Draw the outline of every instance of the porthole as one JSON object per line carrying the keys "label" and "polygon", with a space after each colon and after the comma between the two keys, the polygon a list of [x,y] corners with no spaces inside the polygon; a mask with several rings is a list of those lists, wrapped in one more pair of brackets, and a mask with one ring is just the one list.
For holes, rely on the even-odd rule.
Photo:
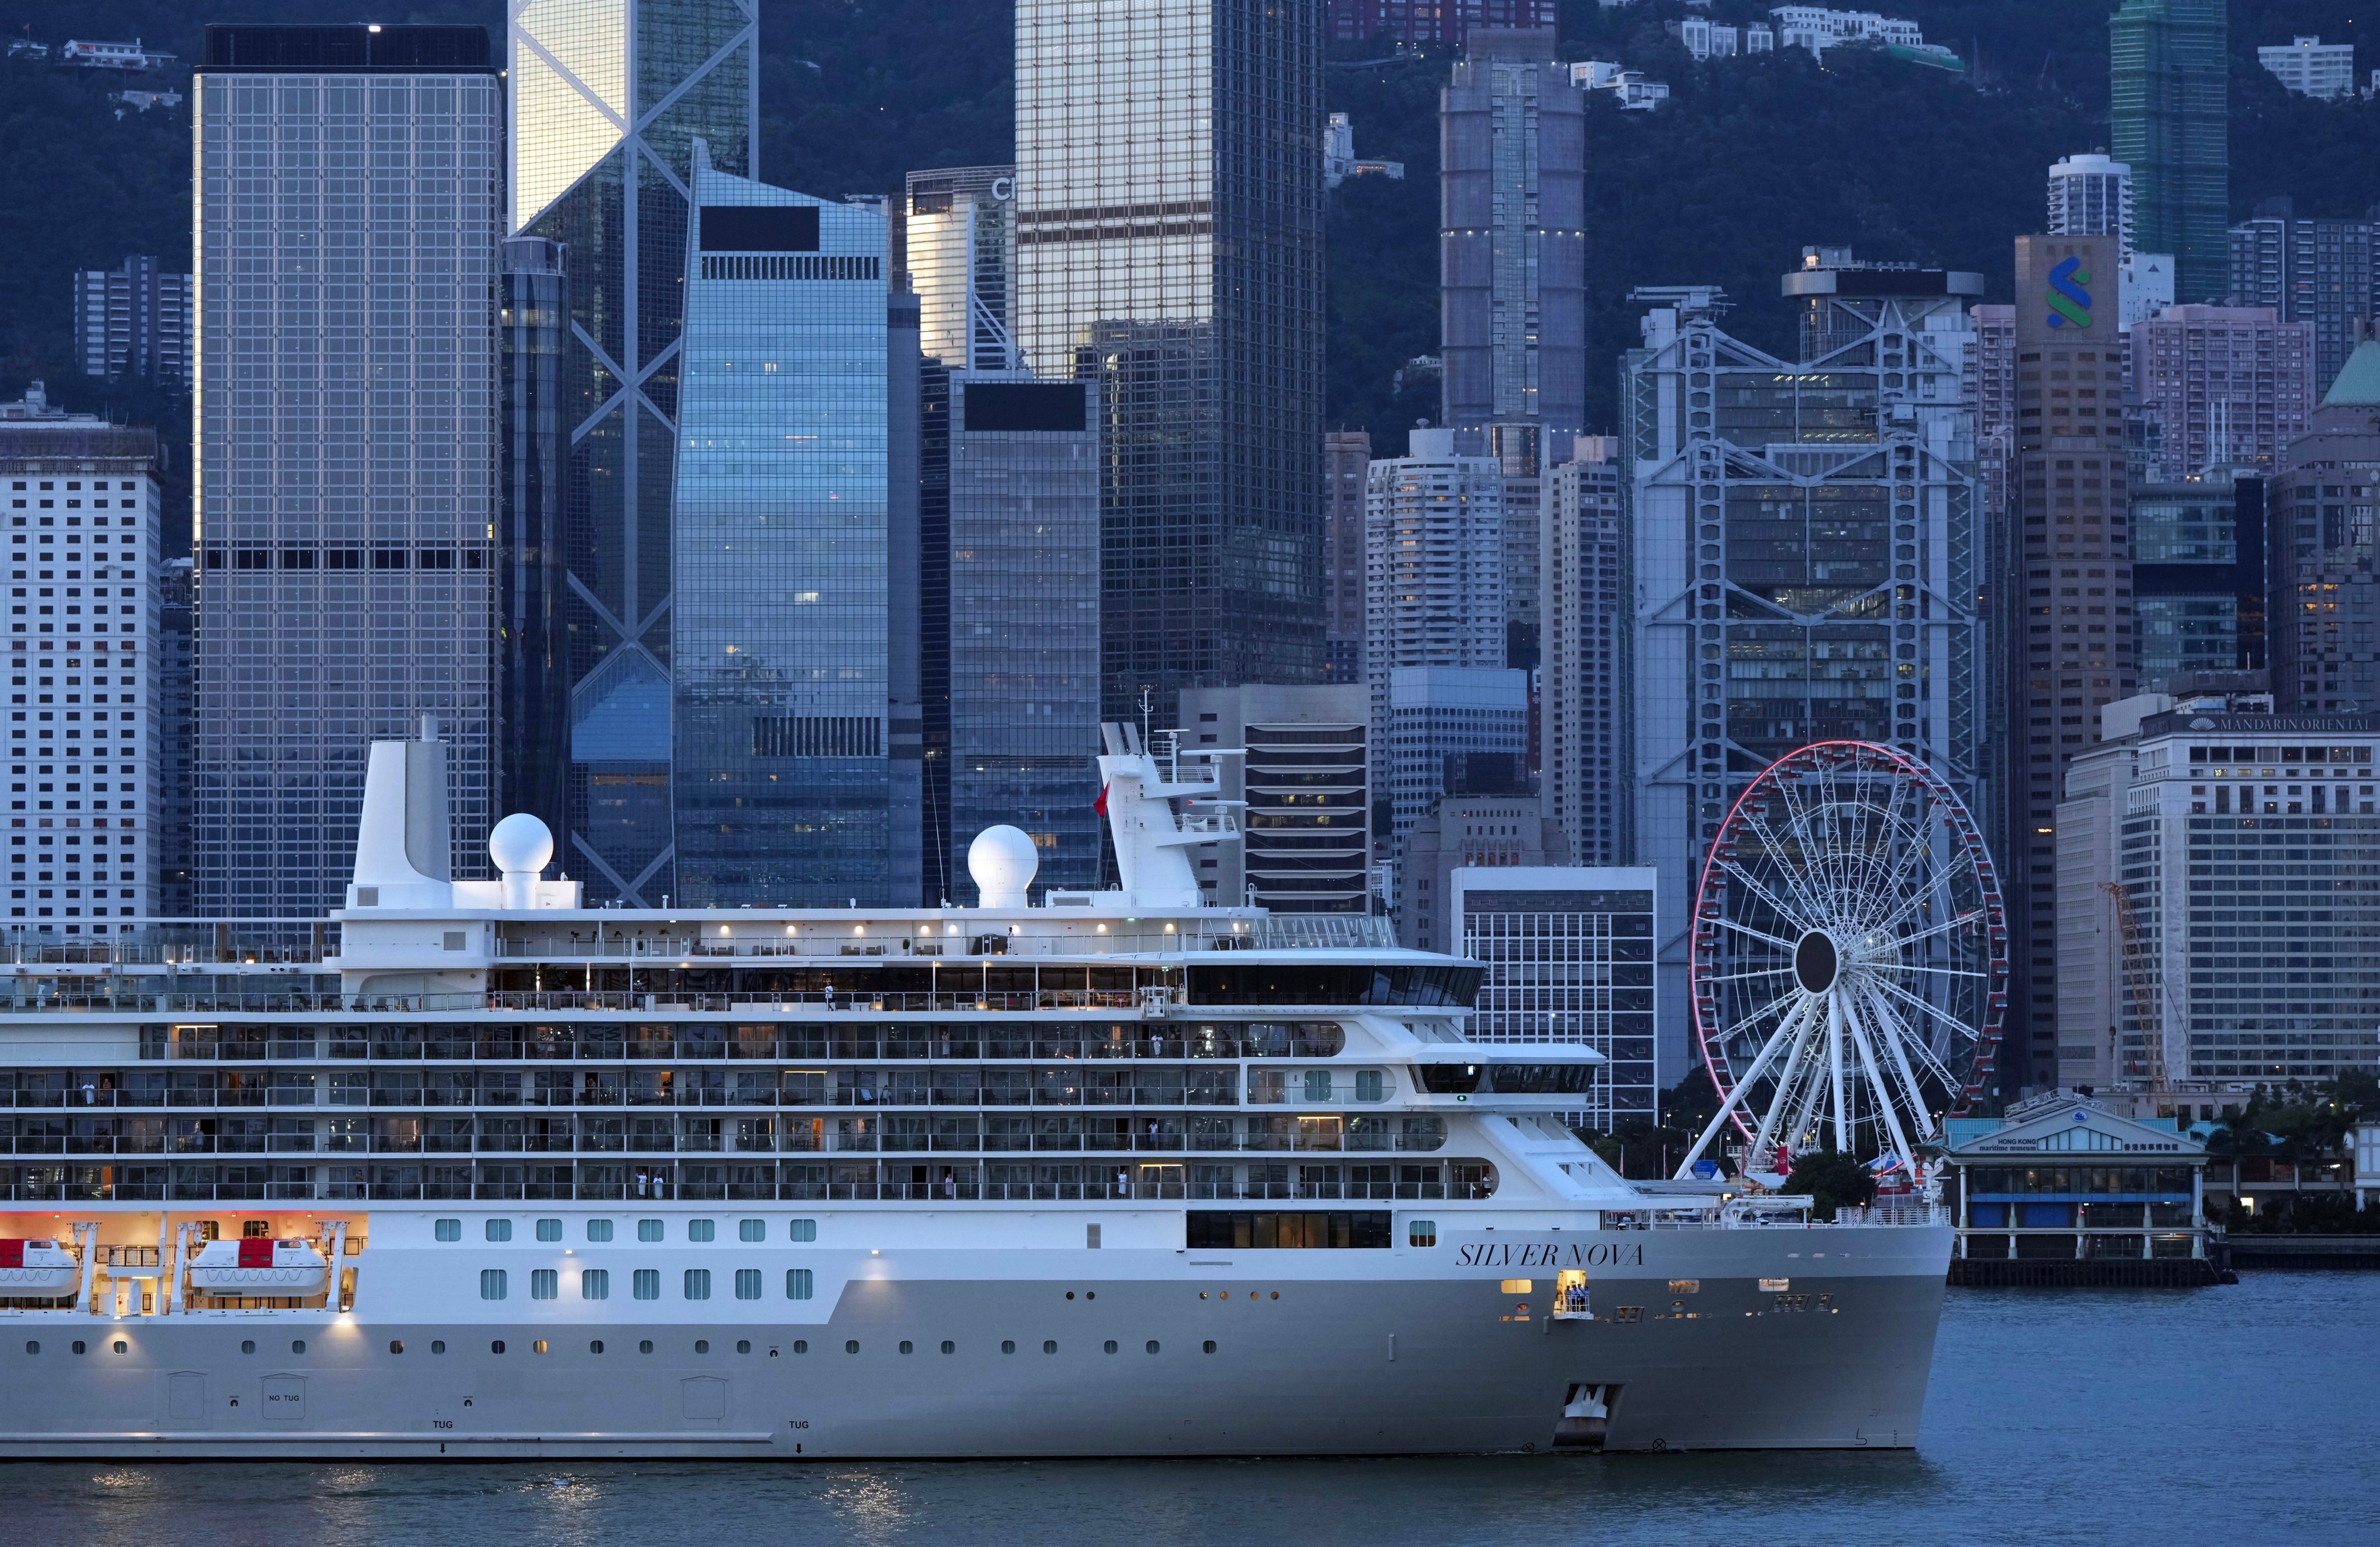
{"label": "porthole", "polygon": [[112,1351],[119,1356],[128,1352],[128,1342],[119,1339],[112,1343]]}
{"label": "porthole", "polygon": [[79,1356],[86,1354],[87,1350],[87,1344],[81,1340],[76,1340],[71,1345],[72,1353]]}
{"label": "porthole", "polygon": [[445,1343],[442,1340],[433,1340],[431,1346],[431,1350],[433,1355],[443,1355],[445,1350]]}
{"label": "porthole", "polygon": [[243,1355],[253,1355],[257,1345],[251,1340],[243,1340],[240,1347],[240,1350]]}
{"label": "porthole", "polygon": [[504,1340],[492,1340],[490,1347],[492,1354],[500,1355],[505,1353],[505,1344]]}
{"label": "porthole", "polygon": [[532,1347],[533,1353],[539,1355],[546,1355],[550,1350],[548,1341],[543,1339],[533,1340]]}
{"label": "porthole", "polygon": [[797,1355],[805,1355],[808,1350],[808,1344],[806,1340],[795,1340],[793,1346],[794,1352]]}
{"label": "porthole", "polygon": [[25,1345],[25,1352],[29,1355],[39,1355],[41,1348],[41,1344],[37,1341],[29,1340]]}
{"label": "porthole", "polygon": [[1085,1291],[1085,1299],[1087,1300],[1096,1300],[1096,1291]]}
{"label": "porthole", "polygon": [[1042,1346],[1045,1355],[1054,1355],[1057,1351],[1058,1346],[1055,1340],[1045,1340]]}
{"label": "porthole", "polygon": [[1001,1346],[1002,1352],[1005,1355],[1014,1355],[1016,1350],[1016,1344],[1012,1340],[1003,1340]]}
{"label": "porthole", "polygon": [[1210,1355],[1216,1352],[1217,1346],[1214,1340],[1208,1340],[1203,1343],[1203,1352]]}
{"label": "porthole", "polygon": [[751,1344],[749,1340],[738,1340],[735,1351],[740,1355],[748,1355],[751,1351]]}
{"label": "porthole", "polygon": [[847,1340],[844,1346],[846,1353],[854,1355],[858,1353],[860,1346],[856,1340]]}
{"label": "porthole", "polygon": [[954,1341],[945,1340],[941,1343],[941,1351],[945,1355],[954,1354],[955,1348]]}
{"label": "porthole", "polygon": [[638,1348],[639,1354],[650,1355],[654,1351],[654,1345],[652,1341],[648,1339],[639,1341]]}
{"label": "porthole", "polygon": [[1160,1344],[1156,1340],[1149,1340],[1146,1345],[1146,1352],[1150,1355],[1158,1355],[1160,1350]]}
{"label": "porthole", "polygon": [[1073,1290],[1065,1293],[1065,1299],[1070,1301],[1075,1299],[1075,1294]]}
{"label": "porthole", "polygon": [[304,1339],[296,1339],[291,1343],[291,1352],[295,1355],[303,1355],[306,1351],[307,1345]]}
{"label": "porthole", "polygon": [[602,1340],[597,1339],[589,1342],[589,1354],[600,1355],[604,1352],[604,1344]]}
{"label": "porthole", "polygon": [[1119,1346],[1116,1340],[1111,1339],[1106,1341],[1103,1346],[1105,1353],[1112,1355],[1119,1351]]}
{"label": "porthole", "polygon": [[903,1355],[909,1355],[914,1353],[914,1343],[910,1340],[900,1340],[898,1347],[899,1353]]}
{"label": "porthole", "polygon": [[393,1355],[402,1355],[404,1351],[404,1343],[400,1340],[392,1340],[389,1345],[389,1352]]}
{"label": "porthole", "polygon": [[710,1350],[710,1342],[706,1339],[698,1339],[694,1345],[694,1351],[698,1355],[707,1355]]}

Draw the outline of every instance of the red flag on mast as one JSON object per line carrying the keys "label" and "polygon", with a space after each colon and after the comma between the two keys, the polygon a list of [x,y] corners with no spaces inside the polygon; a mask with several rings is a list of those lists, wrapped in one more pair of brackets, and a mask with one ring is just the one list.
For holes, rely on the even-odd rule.
{"label": "red flag on mast", "polygon": [[1103,816],[1108,814],[1108,786],[1103,785],[1101,792],[1095,804],[1094,808],[1095,813]]}

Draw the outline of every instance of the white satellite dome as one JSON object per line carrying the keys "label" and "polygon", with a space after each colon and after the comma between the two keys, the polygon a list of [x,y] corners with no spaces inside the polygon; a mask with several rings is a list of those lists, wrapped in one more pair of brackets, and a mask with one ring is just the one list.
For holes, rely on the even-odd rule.
{"label": "white satellite dome", "polygon": [[970,844],[967,860],[968,870],[979,890],[978,906],[988,908],[1021,907],[1028,905],[1028,889],[1038,871],[1038,855],[1031,836],[1011,825],[997,825],[980,831]]}
{"label": "white satellite dome", "polygon": [[509,875],[527,874],[533,876],[540,874],[552,859],[555,844],[550,829],[539,817],[528,813],[515,813],[501,819],[491,831],[488,842],[489,854],[501,874]]}

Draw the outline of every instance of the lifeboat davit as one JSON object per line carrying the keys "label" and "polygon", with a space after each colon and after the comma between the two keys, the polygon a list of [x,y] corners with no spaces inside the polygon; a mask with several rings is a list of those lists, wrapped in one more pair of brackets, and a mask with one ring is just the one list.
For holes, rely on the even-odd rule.
{"label": "lifeboat davit", "polygon": [[79,1261],[67,1249],[53,1239],[0,1239],[0,1297],[53,1297],[71,1293],[77,1288],[80,1272]]}
{"label": "lifeboat davit", "polygon": [[191,1262],[188,1275],[192,1287],[212,1293],[286,1296],[321,1290],[327,1277],[326,1259],[302,1239],[249,1239],[207,1242]]}

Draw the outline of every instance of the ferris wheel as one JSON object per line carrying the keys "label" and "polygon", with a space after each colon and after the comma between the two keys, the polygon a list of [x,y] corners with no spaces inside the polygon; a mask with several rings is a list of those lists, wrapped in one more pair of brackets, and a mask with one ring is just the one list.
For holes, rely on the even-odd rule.
{"label": "ferris wheel", "polygon": [[1964,1112],[1985,1088],[1997,1053],[2006,1000],[2006,925],[1992,863],[1974,821],[1951,788],[1920,762],[1883,745],[1829,741],[1800,748],[1762,771],[1735,804],[1709,850],[1696,891],[1688,982],[1699,1046],[1722,1104],[1677,1173],[1683,1178],[1724,1128],[1745,1140],[1744,1169],[1756,1175],[1785,1172],[1794,1153],[1827,1146],[1888,1170],[1895,1162],[1916,1166],[1916,1146],[1940,1138],[1942,1118]]}

